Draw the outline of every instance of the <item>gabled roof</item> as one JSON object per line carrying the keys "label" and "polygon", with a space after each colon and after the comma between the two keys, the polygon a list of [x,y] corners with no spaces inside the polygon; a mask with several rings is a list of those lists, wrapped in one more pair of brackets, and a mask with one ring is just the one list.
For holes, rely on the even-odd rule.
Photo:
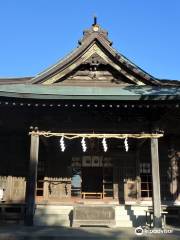
{"label": "gabled roof", "polygon": [[26,83],[31,82],[29,81],[33,79],[33,77],[10,77],[8,78],[0,78],[0,84],[16,84],[21,83],[19,84]]}
{"label": "gabled roof", "polygon": [[66,75],[73,71],[81,65],[85,63],[87,60],[93,56],[93,54],[99,55],[104,62],[112,67],[116,71],[127,79],[131,83],[137,85],[149,85],[158,86],[163,84],[160,81],[149,74],[143,70],[133,63],[128,59],[121,54],[116,51],[112,46],[112,42],[108,38],[108,33],[104,30],[97,24],[93,24],[91,28],[85,31],[84,32],[83,40],[79,41],[79,46],[72,52],[63,59],[58,62],[54,65],[39,74],[33,78],[31,82],[34,84],[51,84],[55,83],[60,82],[62,78],[64,79]]}
{"label": "gabled roof", "polygon": [[[13,84],[14,87],[16,84],[39,85],[58,85],[58,88],[65,86],[66,87],[72,87],[76,86],[83,87],[108,87],[106,88],[113,87],[122,88],[130,86],[138,86],[171,87],[180,86],[180,81],[161,80],[154,77],[136,65],[112,47],[112,43],[108,37],[108,32],[104,30],[95,22],[90,29],[85,30],[83,33],[83,38],[79,42],[78,47],[68,55],[50,67],[33,77],[13,78],[0,78],[0,86],[7,84]],[[29,90],[30,86],[28,86]]]}

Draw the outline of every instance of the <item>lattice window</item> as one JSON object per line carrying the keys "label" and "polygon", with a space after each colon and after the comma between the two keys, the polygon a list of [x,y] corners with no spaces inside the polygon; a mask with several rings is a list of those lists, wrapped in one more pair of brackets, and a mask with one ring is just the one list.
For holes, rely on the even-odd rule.
{"label": "lattice window", "polygon": [[113,168],[111,167],[104,167],[103,170],[103,192],[105,197],[113,197]]}
{"label": "lattice window", "polygon": [[151,164],[149,163],[140,163],[140,169],[141,185],[141,197],[144,198],[148,198],[152,197],[152,179],[151,168]]}
{"label": "lattice window", "polygon": [[44,194],[44,181],[46,166],[46,161],[43,159],[39,159],[38,166],[37,180],[37,184],[36,195],[39,196],[43,196]]}
{"label": "lattice window", "polygon": [[151,167],[150,163],[140,163],[140,173],[145,174],[150,174],[151,172]]}

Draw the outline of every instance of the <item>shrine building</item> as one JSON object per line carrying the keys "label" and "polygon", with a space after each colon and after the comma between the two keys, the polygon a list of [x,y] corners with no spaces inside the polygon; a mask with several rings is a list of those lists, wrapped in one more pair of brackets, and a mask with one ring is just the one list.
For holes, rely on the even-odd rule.
{"label": "shrine building", "polygon": [[145,71],[114,49],[106,31],[98,24],[95,17],[93,26],[83,32],[83,36],[76,49],[55,64],[33,77],[13,78],[0,78],[0,191],[0,222],[21,221],[27,225],[58,226],[104,225],[121,227],[142,226],[146,224],[146,214],[151,212],[153,217],[152,223],[154,227],[162,227],[163,221],[163,211],[166,211],[166,221],[174,219],[180,221],[180,179],[179,175],[180,155],[180,81],[158,79]]}

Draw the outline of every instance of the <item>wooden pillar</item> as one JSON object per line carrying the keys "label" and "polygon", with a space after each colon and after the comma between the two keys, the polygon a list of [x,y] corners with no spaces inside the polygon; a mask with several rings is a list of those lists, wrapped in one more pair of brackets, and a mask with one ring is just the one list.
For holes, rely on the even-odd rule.
{"label": "wooden pillar", "polygon": [[171,174],[170,188],[170,192],[172,196],[172,200],[175,201],[177,200],[178,196],[178,171],[179,173],[178,166],[178,157],[179,153],[176,151],[173,139],[172,137],[169,137],[169,151],[168,155],[170,168]]}
{"label": "wooden pillar", "polygon": [[119,198],[119,193],[118,178],[118,171],[119,169],[117,165],[114,165],[113,168],[113,198],[116,200],[120,199]]}
{"label": "wooden pillar", "polygon": [[27,180],[26,195],[26,208],[25,221],[25,225],[30,226],[34,225],[33,224],[33,220],[35,209],[35,201],[36,191],[37,173],[38,158],[39,148],[39,135],[38,135],[34,133],[34,134],[31,135],[30,157],[29,168],[29,175]]}
{"label": "wooden pillar", "polygon": [[152,178],[153,196],[153,206],[154,214],[153,218],[154,224],[154,228],[160,228],[162,227],[161,208],[161,202],[160,187],[160,183],[159,166],[159,162],[158,143],[158,139],[156,138],[152,138],[151,141],[151,154],[152,172]]}
{"label": "wooden pillar", "polygon": [[136,175],[137,191],[137,203],[140,203],[141,197],[141,185],[140,170],[140,148],[139,146],[136,150],[135,156],[136,166]]}

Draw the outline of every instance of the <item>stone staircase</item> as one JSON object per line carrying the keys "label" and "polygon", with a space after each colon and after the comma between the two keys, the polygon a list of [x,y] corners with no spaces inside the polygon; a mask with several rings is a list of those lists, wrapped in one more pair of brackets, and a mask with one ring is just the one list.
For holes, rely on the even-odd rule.
{"label": "stone staircase", "polygon": [[[64,226],[68,227],[72,225],[73,212],[74,206],[72,205],[37,205],[34,218],[34,225],[37,226]],[[114,206],[115,212],[115,225],[112,227],[134,227],[141,226],[145,225],[145,211],[147,208],[146,206],[142,206],[122,205],[116,206]],[[108,206],[112,206],[114,205],[110,205]]]}
{"label": "stone staircase", "polygon": [[53,205],[37,205],[34,218],[34,225],[37,226],[63,226],[67,227],[71,226],[72,216],[73,206]]}
{"label": "stone staircase", "polygon": [[147,207],[145,206],[137,206],[125,205],[115,206],[115,213],[116,227],[136,227],[145,225],[145,210],[147,210]]}

